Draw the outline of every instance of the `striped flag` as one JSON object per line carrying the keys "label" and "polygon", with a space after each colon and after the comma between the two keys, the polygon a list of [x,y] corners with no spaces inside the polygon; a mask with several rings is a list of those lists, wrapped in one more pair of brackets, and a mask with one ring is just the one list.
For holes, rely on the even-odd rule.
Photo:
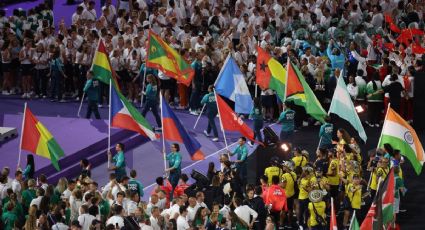
{"label": "striped flag", "polygon": [[23,130],[21,138],[21,149],[29,151],[39,156],[44,157],[50,159],[53,166],[60,172],[60,168],[58,162],[60,157],[64,156],[64,152],[52,135],[46,128],[33,114],[30,109],[26,107],[24,114]]}
{"label": "striped flag", "polygon": [[407,157],[411,163],[415,171],[418,175],[421,173],[423,164],[425,160],[425,153],[422,145],[414,129],[398,114],[389,106],[387,112],[378,146],[381,147],[386,143],[390,143],[393,148],[400,150],[401,154]]}
{"label": "striped flag", "polygon": [[118,82],[117,81],[115,72],[111,67],[111,66],[107,52],[104,44],[102,40],[100,39],[97,50],[96,51],[94,55],[92,64],[91,69],[93,71],[94,75],[95,78],[106,84],[110,84],[110,79],[112,79],[116,86],[118,86]]}

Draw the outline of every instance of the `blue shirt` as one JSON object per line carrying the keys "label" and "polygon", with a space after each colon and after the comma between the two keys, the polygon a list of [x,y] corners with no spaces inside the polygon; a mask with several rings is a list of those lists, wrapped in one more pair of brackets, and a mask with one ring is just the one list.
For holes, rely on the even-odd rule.
{"label": "blue shirt", "polygon": [[339,56],[332,54],[331,46],[328,46],[327,51],[327,55],[331,62],[332,69],[335,70],[337,68],[341,69],[339,70],[344,70],[345,60],[345,58],[341,51]]}
{"label": "blue shirt", "polygon": [[245,162],[247,158],[248,154],[248,151],[246,145],[239,145],[234,151],[231,155],[231,156],[236,155],[237,155],[237,160],[239,160]]}
{"label": "blue shirt", "polygon": [[289,132],[294,130],[295,124],[294,126],[295,111],[291,110],[292,109],[287,109],[280,114],[278,121],[278,123],[282,124],[282,128],[281,131]]}
{"label": "blue shirt", "polygon": [[92,101],[98,101],[99,96],[99,92],[98,88],[99,84],[98,80],[89,79],[86,83],[83,90],[87,95],[88,99]]}
{"label": "blue shirt", "polygon": [[178,152],[174,152],[176,153],[171,153],[166,156],[166,160],[168,160],[169,166],[171,168],[173,168],[177,170],[177,171],[181,171],[181,165],[182,157],[180,153]]}
{"label": "blue shirt", "polygon": [[321,146],[324,145],[328,145],[332,144],[333,126],[333,124],[329,123],[325,123],[321,125],[319,133],[319,137],[321,138]]}

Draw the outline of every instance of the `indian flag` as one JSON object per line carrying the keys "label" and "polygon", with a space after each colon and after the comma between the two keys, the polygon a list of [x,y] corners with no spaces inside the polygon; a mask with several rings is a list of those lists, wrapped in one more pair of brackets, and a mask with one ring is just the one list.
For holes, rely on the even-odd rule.
{"label": "indian flag", "polygon": [[21,136],[21,142],[20,149],[26,150],[35,154],[42,157],[50,159],[53,166],[60,172],[60,168],[58,162],[60,157],[64,156],[64,152],[52,135],[47,129],[33,114],[30,110],[25,103],[25,110],[23,120],[24,120],[23,125]]}
{"label": "indian flag", "polygon": [[421,172],[425,157],[425,153],[422,145],[414,129],[398,114],[391,108],[389,108],[386,117],[379,142],[379,147],[382,147],[385,143],[389,143],[395,149],[400,150],[401,154],[407,157],[411,163],[416,173],[419,175]]}

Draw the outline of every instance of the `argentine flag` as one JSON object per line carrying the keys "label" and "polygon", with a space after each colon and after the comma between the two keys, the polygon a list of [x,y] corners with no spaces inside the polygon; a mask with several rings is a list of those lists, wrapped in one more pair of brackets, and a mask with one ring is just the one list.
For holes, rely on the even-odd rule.
{"label": "argentine flag", "polygon": [[229,54],[219,74],[214,86],[217,93],[235,102],[235,112],[241,114],[250,114],[253,108],[253,102],[249,91],[244,77],[234,59]]}

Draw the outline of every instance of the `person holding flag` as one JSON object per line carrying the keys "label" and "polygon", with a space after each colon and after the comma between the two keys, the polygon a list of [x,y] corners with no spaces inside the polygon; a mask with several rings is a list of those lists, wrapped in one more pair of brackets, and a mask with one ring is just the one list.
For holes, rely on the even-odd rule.
{"label": "person holding flag", "polygon": [[98,110],[99,90],[99,81],[95,79],[93,79],[94,75],[93,71],[89,70],[87,73],[87,80],[83,90],[87,95],[88,99],[88,106],[86,116],[87,119],[90,119],[92,113],[94,113],[96,119],[100,119],[100,115]]}
{"label": "person holding flag", "polygon": [[[254,139],[256,138],[261,142],[263,141],[261,133],[261,129],[263,128],[263,123],[264,125],[262,110],[260,100],[258,97],[254,98],[254,107],[249,117],[253,119]],[[254,143],[254,141],[250,141],[251,145],[255,144]]]}
{"label": "person holding flag", "polygon": [[282,128],[280,134],[280,140],[283,141],[287,141],[288,143],[292,144],[294,129],[295,123],[294,125],[295,117],[295,111],[290,108],[289,104],[290,103],[286,101],[283,105],[283,111],[280,115],[277,123],[282,124]]}
{"label": "person holding flag", "polygon": [[160,128],[162,127],[161,120],[161,119],[158,113],[158,92],[157,79],[152,74],[148,74],[147,77],[147,81],[148,83],[146,87],[146,91],[145,93],[146,97],[146,101],[144,106],[141,112],[142,116],[145,117],[147,112],[150,110],[154,116],[156,120],[158,127]]}
{"label": "person holding flag", "polygon": [[126,176],[126,164],[125,160],[124,151],[123,153],[125,147],[123,143],[117,143],[115,149],[117,153],[113,158],[112,155],[110,151],[108,151],[108,161],[112,162],[114,165],[109,168],[110,171],[115,171],[116,179],[119,181],[124,177]]}
{"label": "person holding flag", "polygon": [[243,137],[240,137],[238,141],[239,145],[238,146],[230,155],[231,156],[237,155],[237,160],[235,161],[236,165],[236,169],[238,173],[243,185],[247,184],[246,183],[247,175],[247,164],[248,150],[246,144],[246,138],[242,136]]}
{"label": "person holding flag", "polygon": [[207,111],[208,123],[207,130],[204,130],[204,134],[208,137],[212,129],[214,137],[211,141],[217,142],[218,140],[218,132],[215,124],[215,120],[214,120],[217,115],[218,111],[217,108],[216,99],[214,91],[214,87],[215,86],[211,85],[208,88],[208,94],[205,95],[201,101],[201,104],[205,104],[207,108],[208,113]]}
{"label": "person holding flag", "polygon": [[182,157],[180,153],[180,148],[179,144],[175,143],[174,142],[171,146],[171,153],[169,153],[166,157],[166,161],[167,159],[169,167],[164,170],[169,173],[169,180],[174,190],[178,183],[181,175],[181,165]]}
{"label": "person holding flag", "polygon": [[331,119],[329,115],[324,118],[325,122],[325,123],[321,125],[320,129],[319,134],[320,139],[319,148],[330,149],[333,147],[332,141],[333,129],[333,125],[334,124],[330,123]]}

